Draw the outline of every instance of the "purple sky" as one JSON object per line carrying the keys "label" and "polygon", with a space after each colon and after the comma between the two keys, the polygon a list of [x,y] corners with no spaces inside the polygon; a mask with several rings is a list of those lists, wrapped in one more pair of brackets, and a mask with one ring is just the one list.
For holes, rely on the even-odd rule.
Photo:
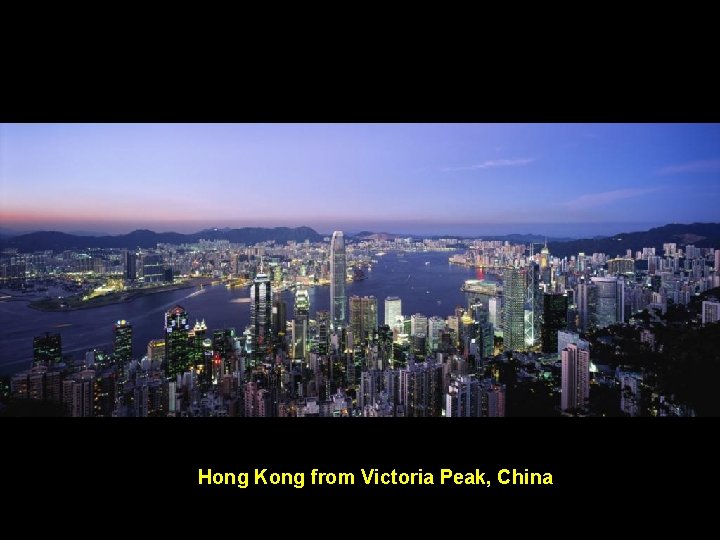
{"label": "purple sky", "polygon": [[324,233],[335,229],[420,233],[502,234],[516,232],[571,236],[612,233],[671,222],[720,221],[720,125],[604,124],[288,124],[0,124],[0,204],[2,229],[125,232],[138,228],[191,232],[211,226],[311,226]]}

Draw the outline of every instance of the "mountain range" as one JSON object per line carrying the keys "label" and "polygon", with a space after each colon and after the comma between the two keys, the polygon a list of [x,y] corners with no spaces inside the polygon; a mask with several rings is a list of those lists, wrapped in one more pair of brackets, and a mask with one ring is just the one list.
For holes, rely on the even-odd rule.
{"label": "mountain range", "polygon": [[645,231],[622,233],[607,237],[598,237],[590,239],[573,240],[560,242],[549,242],[548,247],[552,255],[560,257],[575,255],[580,252],[590,255],[594,253],[605,253],[612,257],[617,255],[624,256],[627,250],[631,250],[632,254],[646,247],[655,247],[657,255],[662,255],[663,243],[677,243],[679,248],[690,244],[699,247],[709,247],[720,248],[720,223],[693,223],[691,224],[668,224]]}
{"label": "mountain range", "polygon": [[[153,248],[159,243],[175,244],[194,243],[200,240],[222,240],[249,245],[269,241],[284,243],[288,241],[302,242],[306,240],[318,242],[329,236],[304,226],[295,228],[281,227],[271,228],[249,227],[234,229],[209,229],[190,234],[171,232],[158,233],[148,230],[137,230],[127,234],[108,236],[76,235],[55,231],[41,231],[0,238],[0,248],[15,248],[22,252],[49,250],[61,251],[71,249],[98,248]],[[654,247],[658,253],[662,252],[663,243],[674,242],[681,247],[690,244],[700,247],[720,247],[720,223],[693,223],[689,224],[670,224],[644,231],[617,234],[612,236],[583,239],[548,239],[548,247],[552,255],[560,257],[575,255],[581,251],[587,254],[605,253],[611,256],[624,255],[628,249],[633,253],[645,247]],[[545,237],[531,234],[513,234],[502,236],[482,236],[487,240],[500,240],[514,243],[543,242]],[[407,235],[362,231],[348,237],[359,239],[366,238],[390,239]]]}
{"label": "mountain range", "polygon": [[247,227],[238,229],[210,229],[191,234],[184,234],[173,232],[158,233],[150,230],[136,230],[128,234],[108,236],[79,236],[56,231],[41,231],[0,239],[0,248],[15,248],[22,252],[30,252],[48,250],[62,251],[72,249],[97,248],[153,248],[159,243],[177,244],[194,243],[202,239],[209,240],[227,240],[233,243],[255,244],[260,242],[273,241],[284,243],[288,241],[302,242],[306,240],[313,242],[319,242],[325,237],[309,227],[301,227],[293,228],[283,227],[269,228]]}

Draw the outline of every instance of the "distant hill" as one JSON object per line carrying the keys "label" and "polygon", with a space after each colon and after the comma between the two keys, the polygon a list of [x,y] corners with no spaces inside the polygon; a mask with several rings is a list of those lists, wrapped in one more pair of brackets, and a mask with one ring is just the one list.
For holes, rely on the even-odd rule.
{"label": "distant hill", "polygon": [[662,248],[664,243],[677,243],[679,247],[691,244],[697,247],[713,247],[720,248],[720,223],[693,223],[691,224],[670,224],[639,232],[622,233],[607,237],[600,237],[560,242],[549,242],[548,246],[551,254],[560,257],[575,255],[581,251],[587,254],[598,253],[605,253],[611,256],[624,255],[629,248],[633,254],[645,247],[655,247],[657,254],[662,255]]}
{"label": "distant hill", "polygon": [[259,242],[274,241],[280,243],[291,241],[302,242],[306,240],[313,242],[321,241],[324,237],[309,227],[290,228],[286,227],[268,228],[247,227],[238,229],[213,229],[191,234],[184,234],[172,232],[157,233],[149,230],[137,230],[125,235],[105,236],[82,236],[53,231],[41,231],[0,239],[0,248],[16,248],[22,252],[30,252],[46,250],[60,251],[70,249],[99,248],[153,248],[159,243],[177,244],[197,242],[201,239],[212,240],[227,240],[233,243],[255,244]]}

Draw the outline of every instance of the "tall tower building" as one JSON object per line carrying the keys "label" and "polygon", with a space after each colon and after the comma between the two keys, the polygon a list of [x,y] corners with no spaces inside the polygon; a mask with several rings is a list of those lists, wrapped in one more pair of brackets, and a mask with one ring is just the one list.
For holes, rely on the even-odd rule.
{"label": "tall tower building", "polygon": [[114,327],[114,350],[115,362],[122,366],[128,365],[132,358],[132,326],[127,320],[118,320]]}
{"label": "tall tower building", "polygon": [[557,350],[558,338],[558,331],[566,328],[567,324],[567,312],[568,308],[567,301],[567,296],[560,294],[546,294],[543,295],[544,304],[543,309],[542,336],[542,351],[546,353],[553,353]]}
{"label": "tall tower building", "polygon": [[62,362],[61,334],[55,334],[45,333],[45,336],[37,336],[33,338],[33,353],[34,365],[43,365],[50,366],[54,364],[58,364]]}
{"label": "tall tower building", "polygon": [[[595,309],[590,314],[591,320],[599,329],[617,323],[622,323],[624,320],[624,278],[620,277],[594,277],[590,279],[596,288],[597,296]],[[591,308],[591,302],[587,303]]]}
{"label": "tall tower building", "polygon": [[135,253],[131,250],[127,250],[125,253],[125,278],[128,280],[133,280],[137,279],[137,257]]}
{"label": "tall tower building", "polygon": [[177,374],[181,374],[188,370],[191,364],[191,350],[189,337],[190,327],[186,310],[182,307],[178,305],[167,311],[165,315],[165,358],[164,367],[166,375],[169,379],[174,379]]}
{"label": "tall tower building", "polygon": [[350,299],[350,328],[352,332],[354,344],[359,344],[367,340],[377,329],[377,299],[373,296],[352,296]]}
{"label": "tall tower building", "polygon": [[561,382],[562,386],[561,401],[561,410],[566,411],[576,409],[584,409],[587,405],[589,398],[589,351],[578,348],[576,344],[572,343],[562,350],[561,355]]}
{"label": "tall tower building", "polygon": [[428,331],[428,317],[420,313],[417,313],[412,315],[410,319],[411,323],[411,328],[410,332],[411,336],[422,334],[422,335],[426,336]]}
{"label": "tall tower building", "polygon": [[272,348],[272,302],[271,283],[267,274],[260,272],[256,276],[253,282],[251,290],[251,315],[250,319],[251,327],[251,334],[252,366],[256,365],[264,360],[266,354],[270,353]]}
{"label": "tall tower building", "polygon": [[295,320],[305,319],[309,319],[310,307],[310,303],[309,294],[308,290],[304,288],[298,287],[295,293],[294,316]]}
{"label": "tall tower building", "polygon": [[384,324],[392,328],[396,326],[398,318],[402,316],[402,305],[401,298],[396,296],[385,297]]}
{"label": "tall tower building", "polygon": [[347,301],[345,292],[346,278],[346,257],[344,236],[342,231],[335,231],[332,236],[330,247],[330,275],[331,279],[330,286],[330,318],[332,326],[335,329],[345,326],[346,318]]}
{"label": "tall tower building", "polygon": [[505,269],[504,276],[504,332],[503,337],[505,351],[520,351],[525,350],[525,321],[524,317],[525,283],[525,277],[524,273],[521,269],[514,267]]}

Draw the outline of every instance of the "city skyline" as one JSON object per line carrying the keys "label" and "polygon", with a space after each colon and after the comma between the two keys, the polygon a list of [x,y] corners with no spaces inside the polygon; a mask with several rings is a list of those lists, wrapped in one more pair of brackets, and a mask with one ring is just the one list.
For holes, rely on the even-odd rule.
{"label": "city skyline", "polygon": [[[209,227],[278,226],[310,226],[321,232],[369,230],[416,234],[486,234],[535,233],[559,236],[591,236],[640,230],[670,222],[716,221],[720,190],[720,126],[714,124],[218,124],[0,124],[0,203],[4,229],[82,231],[117,234],[140,228],[194,232]],[[457,196],[461,205],[437,204]]]}

